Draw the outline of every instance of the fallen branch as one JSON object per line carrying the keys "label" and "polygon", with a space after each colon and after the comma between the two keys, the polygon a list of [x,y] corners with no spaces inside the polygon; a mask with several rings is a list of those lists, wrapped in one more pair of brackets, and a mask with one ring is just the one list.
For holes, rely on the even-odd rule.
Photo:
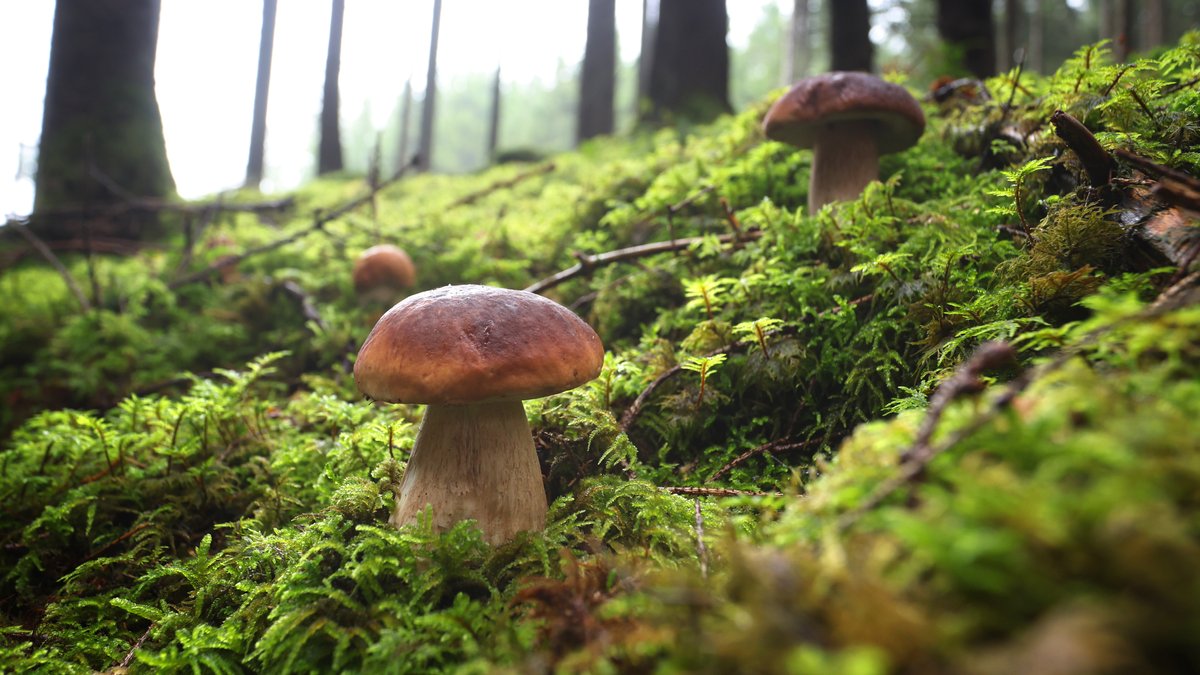
{"label": "fallen branch", "polygon": [[782,440],[771,441],[752,448],[742,453],[727,463],[711,475],[705,482],[710,483],[718,480],[735,468],[749,459],[760,454],[780,452],[810,447],[825,441],[825,436],[800,442],[786,442]]}
{"label": "fallen branch", "polygon": [[[576,277],[587,275],[599,267],[619,262],[641,258],[665,252],[684,250],[699,242],[703,241],[706,237],[690,237],[682,239],[675,239],[644,244],[593,255],[575,254],[579,261],[576,265],[563,270],[552,276],[541,280],[526,288],[527,292],[540,293]],[[750,230],[745,232],[719,235],[717,239],[722,243],[728,243],[749,241],[761,238],[762,230]]]}
{"label": "fallen branch", "polygon": [[724,488],[686,487],[660,487],[659,489],[672,494],[690,496],[728,497],[747,496],[783,496],[780,492],[749,491]]}
{"label": "fallen branch", "polygon": [[8,224],[18,232],[60,275],[84,312],[90,311],[92,307],[84,294],[69,272],[58,258],[41,239],[34,234],[24,223],[9,219]]}
{"label": "fallen branch", "polygon": [[338,219],[365,204],[369,204],[379,192],[403,178],[409,167],[405,167],[391,178],[372,187],[366,194],[354,199],[331,211],[316,213],[312,224],[290,235],[247,250],[241,253],[219,259],[209,266],[189,275],[176,279],[168,284],[169,289],[174,290],[184,286],[203,281],[218,273],[224,268],[239,264],[246,259],[279,248],[322,230],[330,222]]}
{"label": "fallen branch", "polygon": [[[661,374],[646,387],[622,415],[619,422],[619,427],[622,432],[626,432],[640,414],[646,402],[656,389],[669,379],[683,370],[682,366],[677,364]],[[727,345],[703,355],[706,358],[722,354],[734,353],[746,349],[749,344],[740,342]],[[874,299],[874,293],[850,301],[847,306],[854,307]],[[839,306],[818,313],[812,318],[818,318],[839,313],[843,307]],[[768,331],[767,335],[771,336],[786,334],[787,330]]]}
{"label": "fallen branch", "polygon": [[128,668],[132,662],[136,651],[141,647],[150,634],[155,624],[152,622],[140,638],[134,643],[129,651],[118,666],[118,668]]}
{"label": "fallen branch", "polygon": [[1062,110],[1057,110],[1051,115],[1050,120],[1055,129],[1055,132],[1079,158],[1093,187],[1102,187],[1110,182],[1113,170],[1113,160],[1091,133],[1080,121]]}
{"label": "fallen branch", "polygon": [[991,402],[986,410],[979,414],[969,423],[951,433],[939,444],[914,453],[921,440],[921,433],[908,453],[912,458],[899,466],[899,473],[884,482],[856,508],[842,515],[836,523],[837,530],[844,531],[880,504],[898,489],[919,480],[930,462],[975,433],[991,421],[1034,381],[1061,368],[1083,349],[1117,326],[1134,321],[1143,321],[1181,305],[1194,303],[1200,300],[1194,287],[1200,284],[1200,272],[1196,272],[1173,284],[1161,293],[1154,303],[1137,313],[1106,326],[1100,327],[1085,335],[1072,347],[1060,351],[1052,360],[1037,367],[1025,370],[1005,386],[1004,390]]}
{"label": "fallen branch", "polygon": [[545,174],[555,170],[556,166],[554,162],[547,162],[525,172],[518,174],[512,178],[496,182],[478,191],[471,193],[452,202],[447,208],[455,208],[471,204],[497,191],[510,188],[529,178]]}

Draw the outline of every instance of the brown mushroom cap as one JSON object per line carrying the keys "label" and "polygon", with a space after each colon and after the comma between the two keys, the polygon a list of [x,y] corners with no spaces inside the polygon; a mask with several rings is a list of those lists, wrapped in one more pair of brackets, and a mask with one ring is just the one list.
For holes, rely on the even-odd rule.
{"label": "brown mushroom cap", "polygon": [[411,258],[402,248],[389,244],[380,244],[367,249],[355,260],[352,276],[356,291],[361,292],[381,287],[404,288],[412,286],[416,279],[416,270]]}
{"label": "brown mushroom cap", "polygon": [[856,72],[833,72],[803,79],[772,105],[763,121],[763,131],[768,138],[803,148],[811,148],[820,136],[822,125],[841,121],[875,121],[877,125],[875,138],[879,153],[890,153],[912,146],[922,134],[925,126],[925,117],[917,101],[902,87],[866,73]]}
{"label": "brown mushroom cap", "polygon": [[597,377],[605,354],[600,339],[589,325],[565,307],[533,293],[473,285],[449,286],[415,294],[398,303],[381,317],[361,347],[354,369],[355,382],[364,394],[381,401],[454,405],[490,401],[538,398],[569,389]]}

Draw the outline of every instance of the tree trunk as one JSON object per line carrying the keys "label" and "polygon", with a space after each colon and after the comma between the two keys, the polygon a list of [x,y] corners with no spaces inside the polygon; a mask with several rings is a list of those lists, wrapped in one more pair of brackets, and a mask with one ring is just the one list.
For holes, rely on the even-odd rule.
{"label": "tree trunk", "polygon": [[580,94],[576,135],[577,143],[599,135],[612,134],[614,126],[614,109],[616,54],[615,0],[589,0],[589,6],[586,43],[580,78]]}
{"label": "tree trunk", "polygon": [[321,115],[318,166],[318,175],[339,171],[343,168],[343,157],[340,139],[339,118],[339,95],[338,82],[340,67],[340,57],[345,0],[333,0],[325,75],[323,103]]}
{"label": "tree trunk", "polygon": [[870,28],[870,11],[866,0],[830,0],[828,4],[830,16],[831,71],[872,71],[874,50],[869,36]]}
{"label": "tree trunk", "polygon": [[1165,25],[1164,16],[1164,0],[1145,0],[1141,16],[1140,45],[1141,49],[1151,49],[1164,43]]}
{"label": "tree trunk", "polygon": [[937,28],[941,37],[951,49],[957,52],[966,71],[978,78],[990,77],[996,74],[995,39],[990,0],[937,0]]}
{"label": "tree trunk", "polygon": [[649,109],[642,119],[657,124],[668,120],[684,119],[699,122],[707,121],[731,109],[728,98],[729,56],[726,38],[728,19],[724,0],[658,0],[658,19],[650,68],[649,89]]}
{"label": "tree trunk", "polygon": [[1003,70],[1010,70],[1017,65],[1016,50],[1024,48],[1021,29],[1023,21],[1023,0],[1005,0],[1004,5],[1005,12],[1004,39],[997,62]]}
{"label": "tree trunk", "polygon": [[650,73],[655,41],[654,37],[657,29],[657,0],[642,0],[642,24],[641,43],[638,62],[638,80],[635,100],[634,119],[641,119],[648,105],[650,93]]}
{"label": "tree trunk", "polygon": [[1026,53],[1027,58],[1026,63],[1028,68],[1040,73],[1044,72],[1045,65],[1044,60],[1044,54],[1045,0],[1032,0],[1032,8],[1029,14],[1029,30],[1028,49]]}
{"label": "tree trunk", "polygon": [[781,85],[790,85],[808,74],[811,51],[809,0],[794,0],[793,10],[790,21],[785,60]]}
{"label": "tree trunk", "polygon": [[427,171],[432,167],[433,132],[436,94],[436,67],[441,8],[441,0],[434,0],[426,85],[424,94],[417,163],[418,170]]}
{"label": "tree trunk", "polygon": [[256,189],[260,186],[264,171],[266,116],[272,55],[277,0],[263,0],[263,15],[251,134],[249,156],[244,187]]}
{"label": "tree trunk", "polygon": [[41,237],[48,239],[77,238],[81,233],[127,238],[139,238],[153,234],[158,221],[152,216],[124,216],[116,221],[87,220],[88,212],[124,202],[131,197],[167,197],[175,188],[166,156],[161,117],[154,90],[154,75],[160,6],[160,0],[60,0],[56,5],[37,171],[34,225]]}
{"label": "tree trunk", "polygon": [[498,66],[494,74],[491,96],[490,118],[487,149],[487,157],[489,162],[495,161],[497,152],[501,113],[501,70]]}
{"label": "tree trunk", "polygon": [[401,104],[396,165],[396,173],[400,172],[411,163],[411,157],[409,151],[409,143],[410,121],[412,102],[412,91],[411,78],[405,81]]}

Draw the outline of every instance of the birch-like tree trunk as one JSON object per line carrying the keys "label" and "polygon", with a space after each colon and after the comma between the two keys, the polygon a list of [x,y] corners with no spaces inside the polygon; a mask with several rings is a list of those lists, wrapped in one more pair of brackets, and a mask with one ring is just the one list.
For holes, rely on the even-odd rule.
{"label": "birch-like tree trunk", "polygon": [[317,171],[319,175],[340,171],[343,167],[343,156],[340,138],[339,91],[338,82],[340,70],[340,57],[345,0],[332,0],[332,8],[325,74],[324,89],[320,126],[320,134]]}
{"label": "birch-like tree trunk", "polygon": [[277,0],[263,0],[263,15],[260,42],[260,50],[258,63],[248,163],[244,186],[256,189],[260,186],[264,172],[266,116],[273,48],[273,41]]}
{"label": "birch-like tree trunk", "polygon": [[432,167],[433,134],[436,94],[436,69],[438,42],[440,27],[441,0],[434,0],[433,8],[429,55],[421,121],[417,167],[423,171],[428,171]]}

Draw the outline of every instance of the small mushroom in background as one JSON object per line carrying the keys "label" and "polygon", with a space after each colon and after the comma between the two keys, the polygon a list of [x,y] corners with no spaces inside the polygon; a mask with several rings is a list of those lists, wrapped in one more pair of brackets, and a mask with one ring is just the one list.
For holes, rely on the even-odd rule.
{"label": "small mushroom in background", "polygon": [[826,203],[857,198],[869,183],[878,178],[878,161],[880,155],[899,151],[914,145],[924,131],[925,117],[918,103],[904,88],[866,73],[854,72],[834,72],[803,79],[771,106],[763,122],[764,134],[771,139],[814,151],[809,193],[809,214],[815,214]]}
{"label": "small mushroom in background", "polygon": [[410,257],[402,248],[389,244],[383,244],[369,247],[359,255],[354,264],[352,276],[355,290],[360,297],[391,300],[393,291],[411,287],[416,283],[416,269]]}
{"label": "small mushroom in background", "polygon": [[435,529],[444,531],[463,519],[475,519],[490,544],[506,542],[518,531],[544,529],[547,506],[540,467],[522,401],[569,390],[598,376],[605,352],[598,336],[589,325],[565,307],[533,293],[472,285],[443,287],[413,295],[395,305],[379,319],[361,347],[353,372],[359,391],[378,401],[428,404],[402,481],[391,523],[398,527],[415,521],[428,505]]}

